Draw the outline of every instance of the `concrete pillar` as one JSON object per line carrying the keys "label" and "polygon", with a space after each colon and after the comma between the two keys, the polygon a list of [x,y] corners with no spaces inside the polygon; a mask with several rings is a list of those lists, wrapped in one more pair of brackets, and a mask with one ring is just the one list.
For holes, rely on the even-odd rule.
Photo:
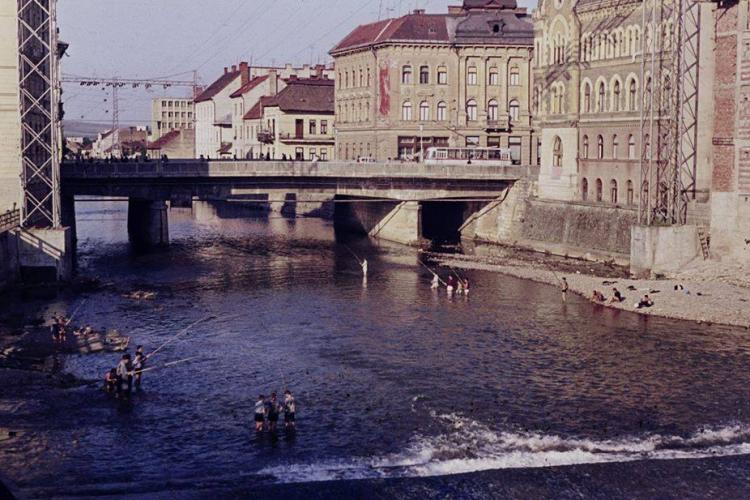
{"label": "concrete pillar", "polygon": [[415,246],[419,245],[422,235],[422,208],[420,202],[401,202],[370,230],[368,234],[372,237],[407,245]]}
{"label": "concrete pillar", "polygon": [[138,247],[152,247],[167,246],[169,242],[168,219],[167,205],[165,201],[157,201],[134,198],[130,198],[128,209],[128,231],[130,240],[132,244]]}
{"label": "concrete pillar", "polygon": [[18,255],[22,279],[27,282],[67,281],[72,278],[74,267],[74,247],[70,228],[63,228],[59,229],[18,229],[13,231],[18,243]]}
{"label": "concrete pillar", "polygon": [[77,230],[75,206],[75,198],[72,196],[63,196],[61,199],[61,220],[62,226],[70,229],[72,241],[74,245],[77,245]]}
{"label": "concrete pillar", "polygon": [[676,272],[701,255],[701,249],[696,226],[665,226],[661,227],[633,225],[631,233],[631,273],[637,277],[647,277],[651,275]]}

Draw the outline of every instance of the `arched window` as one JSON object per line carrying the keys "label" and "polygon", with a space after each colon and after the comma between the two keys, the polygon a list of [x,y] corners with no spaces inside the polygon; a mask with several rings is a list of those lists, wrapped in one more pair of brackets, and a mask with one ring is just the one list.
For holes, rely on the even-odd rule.
{"label": "arched window", "polygon": [[651,157],[651,148],[650,137],[647,133],[644,137],[644,151],[645,159],[650,159]]}
{"label": "arched window", "polygon": [[360,87],[364,87],[364,73],[362,69],[360,69],[359,72],[359,85]]}
{"label": "arched window", "polygon": [[425,65],[420,67],[419,82],[421,84],[429,84],[429,76],[430,74],[429,67]]}
{"label": "arched window", "polygon": [[598,202],[602,202],[603,200],[603,185],[601,179],[596,179],[596,201]]}
{"label": "arched window", "polygon": [[627,182],[627,205],[630,206],[634,205],[634,193],[633,182],[629,179]]}
{"label": "arched window", "polygon": [[585,178],[582,179],[581,188],[581,198],[584,202],[588,200],[588,191],[589,187],[588,184],[588,180]]}
{"label": "arched window", "polygon": [[427,101],[423,101],[419,103],[419,119],[424,122],[425,122],[430,119],[430,106],[431,105],[427,104]]}
{"label": "arched window", "polygon": [[551,114],[556,114],[558,113],[557,106],[558,101],[557,98],[557,88],[556,86],[552,86],[550,94],[551,103],[550,108]]}
{"label": "arched window", "polygon": [[583,113],[591,113],[591,86],[587,81],[584,86]]}
{"label": "arched window", "polygon": [[419,107],[420,121],[426,121],[430,120],[430,110],[429,105],[426,101],[422,101]]}
{"label": "arched window", "polygon": [[470,66],[467,71],[467,84],[470,85],[477,85],[477,68],[474,66]]}
{"label": "arched window", "polygon": [[587,135],[583,135],[582,156],[583,159],[588,159],[589,157],[589,139]]}
{"label": "arched window", "polygon": [[510,72],[509,81],[509,85],[514,86],[519,86],[520,84],[520,73],[519,68],[515,66],[511,68]]}
{"label": "arched window", "polygon": [[349,73],[347,72],[345,72],[345,88],[349,88]]}
{"label": "arched window", "polygon": [[477,121],[477,105],[476,100],[472,99],[466,102],[466,112],[468,121]]}
{"label": "arched window", "polygon": [[628,159],[632,159],[630,160],[636,159],[636,144],[635,137],[631,134],[628,139]]}
{"label": "arched window", "polygon": [[511,121],[515,121],[519,119],[519,109],[520,111],[519,102],[514,99],[510,101],[509,106],[509,114]]}
{"label": "arched window", "polygon": [[488,120],[491,121],[497,121],[498,119],[498,102],[494,99],[493,99],[488,102]]}
{"label": "arched window", "polygon": [[441,101],[437,104],[437,120],[440,121],[445,121],[447,117],[447,106],[445,102]]}
{"label": "arched window", "polygon": [[613,111],[617,112],[620,111],[621,96],[620,81],[615,81],[613,88]]}
{"label": "arched window", "polygon": [[618,188],[617,181],[613,179],[610,183],[610,201],[613,205],[618,203]]}
{"label": "arched window", "polygon": [[403,103],[402,108],[402,120],[404,121],[408,121],[412,120],[412,104],[408,101],[407,101]]}
{"label": "arched window", "polygon": [[612,159],[617,159],[618,157],[619,141],[617,134],[613,135],[612,144]]}
{"label": "arched window", "polygon": [[407,85],[413,84],[412,83],[412,67],[407,65],[402,67],[402,74],[401,83]]}
{"label": "arched window", "polygon": [[499,85],[499,76],[497,68],[493,67],[489,69],[488,80],[488,85],[492,86],[496,86]]}
{"label": "arched window", "polygon": [[553,167],[562,168],[563,150],[562,142],[560,138],[556,136],[554,141],[553,150]]}
{"label": "arched window", "polygon": [[637,85],[635,79],[631,79],[630,81],[628,93],[628,108],[631,112],[637,110]]}
{"label": "arched window", "polygon": [[598,135],[597,140],[597,159],[603,159],[604,157],[604,142],[603,137],[602,135]]}
{"label": "arched window", "polygon": [[604,82],[600,82],[599,86],[598,95],[598,112],[606,112],[606,88]]}

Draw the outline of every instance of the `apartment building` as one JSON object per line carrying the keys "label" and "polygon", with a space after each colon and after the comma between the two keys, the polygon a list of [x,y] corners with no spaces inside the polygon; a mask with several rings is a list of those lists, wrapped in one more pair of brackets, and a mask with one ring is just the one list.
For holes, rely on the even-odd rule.
{"label": "apartment building", "polygon": [[153,140],[157,140],[162,136],[167,133],[174,130],[190,130],[194,128],[194,103],[192,98],[161,97],[152,99],[152,123],[151,127]]}

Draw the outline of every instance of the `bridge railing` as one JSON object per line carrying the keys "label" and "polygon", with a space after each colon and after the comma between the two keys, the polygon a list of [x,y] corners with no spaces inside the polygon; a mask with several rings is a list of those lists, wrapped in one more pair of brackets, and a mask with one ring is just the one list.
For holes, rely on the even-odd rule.
{"label": "bridge railing", "polygon": [[14,210],[9,210],[4,213],[0,213],[0,234],[10,230],[14,229],[20,225],[21,216],[20,214],[20,210],[16,209],[12,209]]}

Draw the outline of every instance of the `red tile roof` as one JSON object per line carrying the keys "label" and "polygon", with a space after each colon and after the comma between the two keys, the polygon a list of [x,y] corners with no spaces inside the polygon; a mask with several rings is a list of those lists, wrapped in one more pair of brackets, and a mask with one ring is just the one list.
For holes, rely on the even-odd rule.
{"label": "red tile roof", "polygon": [[236,98],[240,97],[262,83],[267,80],[269,75],[265,75],[253,78],[248,82],[242,86],[236,91],[229,96],[232,98]]}
{"label": "red tile roof", "polygon": [[443,14],[411,14],[402,17],[359,26],[332,49],[331,53],[370,45],[388,41],[433,41],[446,42],[450,41],[446,20],[449,15]]}
{"label": "red tile roof", "polygon": [[178,130],[173,130],[163,135],[157,140],[150,143],[149,144],[147,149],[152,150],[157,150],[161,149],[180,136],[181,132]]}
{"label": "red tile roof", "polygon": [[258,119],[262,118],[263,108],[274,100],[274,97],[268,96],[262,96],[259,100],[243,117],[244,120],[249,120]]}
{"label": "red tile roof", "polygon": [[240,70],[230,71],[225,73],[218,79],[206,88],[199,96],[195,98],[195,103],[204,102],[210,100],[240,76]]}

